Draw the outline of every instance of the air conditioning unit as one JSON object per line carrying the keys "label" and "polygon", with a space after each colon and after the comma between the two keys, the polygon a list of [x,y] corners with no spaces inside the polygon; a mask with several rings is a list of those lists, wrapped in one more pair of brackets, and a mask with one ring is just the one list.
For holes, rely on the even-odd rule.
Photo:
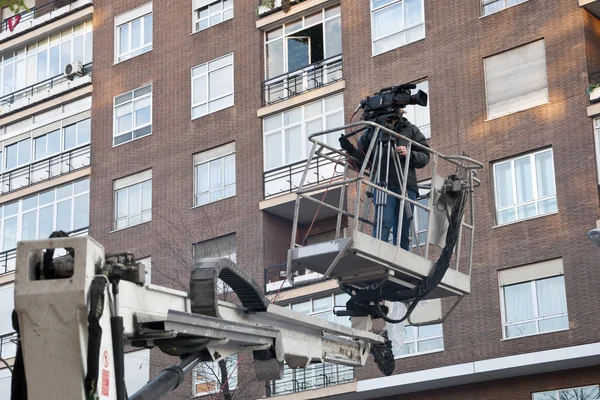
{"label": "air conditioning unit", "polygon": [[75,76],[83,76],[83,67],[82,63],[78,61],[73,61],[75,62],[70,63],[65,66],[64,72],[64,76],[68,79],[73,80]]}

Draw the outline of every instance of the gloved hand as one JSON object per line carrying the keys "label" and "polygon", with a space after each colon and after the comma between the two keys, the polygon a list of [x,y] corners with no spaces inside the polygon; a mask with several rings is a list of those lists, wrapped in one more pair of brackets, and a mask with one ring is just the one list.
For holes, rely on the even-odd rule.
{"label": "gloved hand", "polygon": [[351,154],[355,151],[355,147],[354,146],[344,134],[342,134],[339,139],[340,145],[341,148]]}

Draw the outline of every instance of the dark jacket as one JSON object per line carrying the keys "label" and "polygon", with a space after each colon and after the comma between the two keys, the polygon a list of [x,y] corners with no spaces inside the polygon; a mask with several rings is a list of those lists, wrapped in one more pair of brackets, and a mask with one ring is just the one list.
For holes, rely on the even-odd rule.
{"label": "dark jacket", "polygon": [[[429,147],[425,137],[416,126],[410,123],[407,119],[403,117],[394,124],[386,121],[385,116],[379,118],[375,122],[385,127],[393,130],[401,135],[414,141],[424,146]],[[428,164],[430,157],[430,153],[414,145],[412,145],[408,176],[407,188],[418,191],[416,172],[416,168],[423,168]],[[374,128],[368,128],[366,132],[358,139],[358,148],[350,155],[364,162],[364,158],[368,150],[372,136],[374,132]],[[397,174],[394,164],[390,162],[388,186],[391,189],[397,189],[401,187],[400,180]],[[384,181],[387,168],[387,148],[388,144],[384,142],[382,161],[381,180]],[[368,167],[373,171],[376,165],[375,148]],[[407,140],[397,139],[395,145],[408,147]],[[400,157],[401,168],[404,169],[405,158]]]}

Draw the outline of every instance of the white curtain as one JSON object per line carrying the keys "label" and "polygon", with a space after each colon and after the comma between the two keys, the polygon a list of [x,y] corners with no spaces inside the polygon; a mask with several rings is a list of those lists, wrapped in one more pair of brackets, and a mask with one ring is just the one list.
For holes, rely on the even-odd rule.
{"label": "white curtain", "polygon": [[566,295],[564,281],[564,275],[536,281],[536,287],[539,313],[541,317],[556,315],[565,313],[567,312]]}
{"label": "white curtain", "polygon": [[510,323],[511,322],[526,320],[534,317],[534,311],[531,290],[531,283],[529,282],[520,284],[507,286],[504,287],[504,292],[506,316],[506,322]]}
{"label": "white curtain", "polygon": [[553,165],[552,160],[552,153],[550,150],[536,155],[536,171],[537,177],[538,197],[542,198],[543,197],[551,196],[556,194]]}
{"label": "white curtain", "polygon": [[504,163],[496,164],[494,168],[495,187],[497,202],[497,207],[501,208],[513,205],[514,201],[513,188],[512,171],[510,162],[506,162]]}

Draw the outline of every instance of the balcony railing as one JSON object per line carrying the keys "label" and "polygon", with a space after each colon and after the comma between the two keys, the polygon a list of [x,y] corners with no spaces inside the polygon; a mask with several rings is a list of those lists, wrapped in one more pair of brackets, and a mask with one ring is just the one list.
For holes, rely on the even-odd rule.
{"label": "balcony railing", "polygon": [[354,379],[353,367],[331,364],[330,362],[310,365],[306,368],[301,368],[293,370],[288,368],[285,369],[283,379],[271,382],[269,396],[273,396],[296,393],[298,392],[336,385],[353,381]]}
{"label": "balcony railing", "polygon": [[[0,335],[0,358],[6,360],[16,357],[16,352],[17,344],[16,346],[17,336],[17,332],[11,332]],[[0,368],[2,368],[6,365],[0,365]]]}
{"label": "balcony railing", "polygon": [[[16,266],[16,247],[2,252],[0,252],[0,276],[11,272],[15,270]],[[89,227],[85,227],[69,232],[69,236],[75,237],[80,236],[84,236],[88,234]],[[58,251],[55,253],[55,257],[61,255]]]}
{"label": "balcony railing", "polygon": [[[274,170],[264,172],[264,189],[265,199],[293,192],[297,189],[306,165],[306,159]],[[329,181],[333,178],[343,176],[343,171],[335,168],[335,163],[320,157],[314,159],[311,163],[310,168],[305,187],[324,183]]]}
{"label": "balcony railing", "polygon": [[265,81],[263,84],[263,105],[265,106],[288,99],[305,92],[323,87],[336,82],[342,79],[342,55],[337,55],[310,65],[302,69],[287,73]]}
{"label": "balcony railing", "polygon": [[57,155],[34,162],[26,166],[3,173],[0,177],[0,196],[16,190],[75,171],[90,165],[90,145],[88,144]]}
{"label": "balcony railing", "polygon": [[4,32],[9,29],[9,20],[13,20],[13,26],[19,21],[17,25],[24,22],[28,20],[34,19],[50,13],[58,9],[70,4],[76,0],[54,0],[39,6],[30,8],[28,11],[26,10],[19,13],[14,16],[7,18],[3,20],[0,26],[0,32]]}
{"label": "balcony railing", "polygon": [[[265,293],[270,293],[289,288],[291,287],[289,283],[286,279],[286,263],[281,263],[264,269],[264,289]],[[319,279],[322,275],[318,273],[308,270],[299,268],[294,270],[293,270],[295,286],[301,286],[305,281],[307,285],[312,281]]]}
{"label": "balcony railing", "polygon": [[[62,73],[53,77],[37,83],[9,94],[0,98],[0,108],[13,103],[23,98],[31,97],[39,93],[50,90],[53,88],[70,81],[70,79],[66,77]],[[92,76],[92,63],[88,63],[83,66],[83,76]]]}
{"label": "balcony railing", "polygon": [[590,97],[590,102],[595,103],[600,101],[600,70],[599,70],[589,73],[588,78],[588,87],[587,91]]}

